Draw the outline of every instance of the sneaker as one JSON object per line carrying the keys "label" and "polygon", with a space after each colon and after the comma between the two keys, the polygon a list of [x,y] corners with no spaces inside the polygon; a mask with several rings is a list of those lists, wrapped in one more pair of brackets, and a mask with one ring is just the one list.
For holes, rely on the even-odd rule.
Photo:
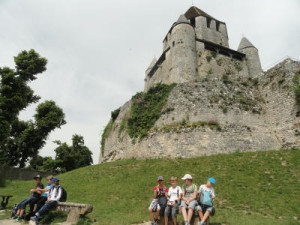
{"label": "sneaker", "polygon": [[18,216],[15,220],[14,218],[14,222],[22,222],[22,218]]}

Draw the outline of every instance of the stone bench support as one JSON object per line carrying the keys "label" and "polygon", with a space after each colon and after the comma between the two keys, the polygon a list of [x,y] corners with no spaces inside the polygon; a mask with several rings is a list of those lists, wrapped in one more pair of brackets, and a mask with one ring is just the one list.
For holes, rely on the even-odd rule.
{"label": "stone bench support", "polygon": [[93,211],[93,206],[89,204],[85,204],[68,202],[59,202],[57,208],[54,210],[59,211],[68,212],[67,222],[75,223],[78,221],[79,217],[87,214]]}
{"label": "stone bench support", "polygon": [[1,198],[2,196],[1,209],[5,209],[8,203],[10,197],[14,197],[11,195],[0,195]]}

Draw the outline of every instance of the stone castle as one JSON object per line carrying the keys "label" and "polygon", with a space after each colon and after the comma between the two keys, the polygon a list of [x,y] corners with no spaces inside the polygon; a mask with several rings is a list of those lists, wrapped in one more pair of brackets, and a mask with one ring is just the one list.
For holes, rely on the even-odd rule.
{"label": "stone castle", "polygon": [[295,149],[300,147],[300,107],[296,102],[293,90],[295,73],[300,73],[300,62],[289,59],[283,61],[267,71],[263,72],[260,61],[258,51],[249,40],[243,37],[237,51],[229,48],[226,24],[214,18],[196,7],[192,7],[173,24],[163,41],[163,51],[160,57],[153,60],[146,71],[144,92],[146,92],[157,83],[178,83],[171,92],[164,107],[166,113],[162,114],[146,137],[138,140],[132,140],[124,127],[124,122],[130,113],[132,102],[128,101],[120,108],[120,112],[114,120],[110,120],[108,130],[102,140],[102,147],[99,162],[113,161],[128,158],[164,158],[191,157],[239,151],[252,151],[282,149]]}
{"label": "stone castle", "polygon": [[[157,83],[164,83],[168,84],[175,83],[183,83],[198,80],[209,73],[216,74],[224,74],[226,68],[221,64],[230,64],[239,68],[237,76],[244,77],[253,77],[262,75],[262,70],[257,48],[255,48],[251,42],[245,38],[242,39],[237,51],[233,50],[229,48],[227,28],[225,23],[214,18],[196,7],[191,7],[185,14],[180,16],[170,29],[163,41],[163,52],[157,61],[155,57],[146,71],[145,84],[145,91]],[[209,58],[212,55],[218,55],[219,59],[219,63],[211,64]]]}

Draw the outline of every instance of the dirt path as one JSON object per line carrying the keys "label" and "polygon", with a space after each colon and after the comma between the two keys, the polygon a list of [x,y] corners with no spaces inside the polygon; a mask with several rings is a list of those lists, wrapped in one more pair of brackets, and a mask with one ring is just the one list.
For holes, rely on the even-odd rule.
{"label": "dirt path", "polygon": [[[11,219],[7,219],[5,220],[0,220],[0,225],[27,225],[27,223],[25,223],[15,222],[15,221]],[[61,223],[57,223],[54,225],[71,225],[73,224],[68,222],[65,222]],[[34,225],[36,224],[32,221],[29,221],[28,225]],[[47,225],[45,224],[41,224],[40,222],[40,225]]]}

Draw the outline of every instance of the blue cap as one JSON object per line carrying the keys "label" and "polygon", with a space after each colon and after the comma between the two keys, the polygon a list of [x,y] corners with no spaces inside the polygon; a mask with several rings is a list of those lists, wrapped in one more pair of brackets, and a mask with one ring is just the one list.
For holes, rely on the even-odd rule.
{"label": "blue cap", "polygon": [[55,178],[52,179],[51,182],[55,182],[59,181],[59,179],[55,177]]}
{"label": "blue cap", "polygon": [[209,180],[207,181],[209,181],[213,184],[216,185],[216,181],[215,178],[211,177],[207,179]]}

